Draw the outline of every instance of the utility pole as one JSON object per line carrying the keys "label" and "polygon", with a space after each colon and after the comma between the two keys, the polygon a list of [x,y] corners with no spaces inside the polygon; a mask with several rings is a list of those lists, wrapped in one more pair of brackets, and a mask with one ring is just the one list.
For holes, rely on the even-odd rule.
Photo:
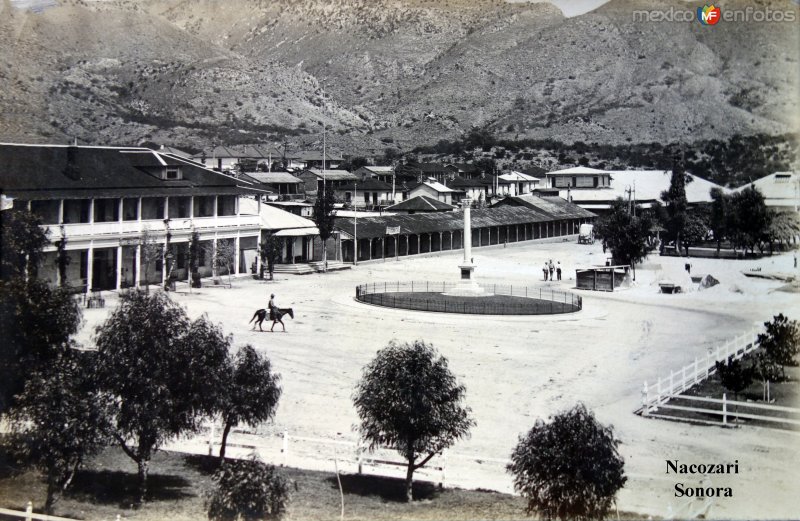
{"label": "utility pole", "polygon": [[354,218],[354,265],[357,265],[358,257],[358,249],[357,226],[357,184],[358,183],[354,182],[354,194],[353,198]]}

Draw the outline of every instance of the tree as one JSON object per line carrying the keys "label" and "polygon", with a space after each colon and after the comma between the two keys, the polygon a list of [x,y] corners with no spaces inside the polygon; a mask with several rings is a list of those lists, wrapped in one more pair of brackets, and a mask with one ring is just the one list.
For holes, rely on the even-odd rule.
{"label": "tree", "polygon": [[141,249],[141,259],[142,269],[144,273],[145,287],[146,293],[149,293],[150,280],[149,273],[148,273],[152,264],[159,259],[160,259],[163,253],[163,249],[162,245],[158,244],[149,229],[145,227],[142,232],[140,241]]}
{"label": "tree", "polygon": [[285,512],[288,499],[288,487],[286,481],[276,472],[274,467],[266,465],[254,455],[250,459],[242,460],[226,461],[214,475],[215,486],[207,502],[207,515],[211,521],[261,521],[267,519],[280,519]]}
{"label": "tree", "polygon": [[763,196],[758,189],[750,186],[743,190],[733,193],[730,198],[730,210],[727,224],[729,236],[733,241],[735,246],[753,252],[757,245],[761,251],[763,242],[768,240],[772,214],[768,210]]}
{"label": "tree", "polygon": [[233,240],[219,239],[216,243],[213,256],[213,262],[217,279],[218,281],[219,274],[219,270],[222,266],[226,268],[228,277],[228,284],[232,286],[232,281],[231,276],[235,253],[235,244]]}
{"label": "tree", "polygon": [[333,232],[335,216],[335,209],[334,204],[335,202],[333,189],[329,186],[325,186],[318,194],[314,204],[313,215],[313,219],[319,231],[319,235],[322,242],[322,258],[324,271],[327,271],[327,242]]}
{"label": "tree", "polygon": [[196,230],[192,230],[190,237],[188,248],[188,263],[187,270],[189,274],[190,284],[190,292],[192,287],[201,287],[199,268],[200,257],[202,252],[199,233]]}
{"label": "tree", "polygon": [[271,371],[271,365],[267,356],[259,355],[251,345],[245,345],[237,354],[232,368],[230,382],[224,390],[220,405],[220,409],[224,426],[219,456],[221,462],[224,462],[227,439],[231,428],[241,423],[252,425],[269,420],[274,416],[282,390],[280,386],[280,375]]}
{"label": "tree", "polygon": [[780,378],[785,379],[785,366],[798,366],[797,356],[800,351],[800,324],[795,320],[790,320],[782,314],[773,317],[771,322],[765,322],[765,332],[758,335],[758,342],[767,357],[771,362],[780,366]]}
{"label": "tree", "polygon": [[612,427],[602,426],[582,403],[572,409],[553,416],[548,424],[538,419],[536,424],[526,435],[521,437],[511,456],[511,462],[506,469],[513,474],[515,489],[527,499],[527,513],[537,511],[547,519],[604,519],[607,515],[617,492],[627,481],[623,470],[624,462],[617,450],[619,441],[614,437]]}
{"label": "tree", "polygon": [[679,160],[674,160],[669,189],[661,193],[661,199],[665,203],[667,214],[667,218],[665,225],[669,238],[675,241],[676,249],[680,255],[682,245],[681,237],[686,225],[688,203],[685,190],[686,184],[692,180],[685,172],[683,161]]}
{"label": "tree", "polygon": [[399,344],[393,341],[385,348],[379,351],[373,361],[365,367],[354,396],[354,405],[361,422],[359,431],[371,449],[382,446],[388,446],[398,451],[408,462],[405,485],[407,501],[412,502],[413,472],[422,467],[438,453],[467,436],[474,422],[470,417],[470,409],[462,405],[466,391],[464,386],[457,383],[455,376],[448,368],[447,359],[437,353],[433,346],[418,340],[411,343]]}
{"label": "tree", "polygon": [[710,196],[712,200],[711,205],[709,226],[717,243],[717,257],[721,248],[721,243],[727,232],[727,225],[729,218],[728,216],[729,196],[719,188],[712,188],[710,192]]}
{"label": "tree", "polygon": [[738,402],[738,394],[748,388],[753,381],[753,377],[755,373],[753,366],[745,365],[741,360],[735,359],[731,356],[725,362],[719,361],[715,362],[716,371],[721,384],[727,391],[734,393],[734,400]]}
{"label": "tree", "polygon": [[46,477],[47,493],[44,511],[52,515],[54,506],[60,497],[70,484],[79,467],[88,457],[97,453],[110,442],[108,425],[109,397],[97,391],[93,376],[93,353],[85,353],[66,348],[59,351],[52,363],[36,370],[29,375],[24,390],[18,399],[19,405],[12,411],[10,418],[14,434],[12,445],[25,464],[31,465],[43,471]]}
{"label": "tree", "polygon": [[709,229],[706,223],[705,217],[697,212],[690,212],[685,222],[681,234],[683,247],[687,256],[689,256],[689,247],[703,242],[708,234]]}
{"label": "tree", "polygon": [[72,336],[78,332],[82,319],[80,304],[63,288],[52,288],[42,280],[18,277],[7,281],[0,281],[0,364],[0,415],[14,404],[14,396],[22,391],[26,373],[50,365],[60,349],[68,345]]}
{"label": "tree", "polygon": [[191,323],[182,307],[171,301],[165,293],[146,294],[138,291],[121,296],[120,303],[105,322],[96,328],[96,342],[99,352],[96,366],[99,387],[115,397],[112,426],[112,434],[123,450],[138,465],[138,503],[145,501],[149,461],[154,452],[167,441],[181,434],[198,430],[202,418],[217,410],[221,388],[226,381],[229,339],[203,316]]}
{"label": "tree", "polygon": [[[259,252],[263,266],[266,266],[271,280],[274,280],[274,267],[276,262],[280,256],[283,244],[282,241],[271,233],[267,233],[265,239],[261,242]],[[263,278],[263,267],[261,277]]]}
{"label": "tree", "polygon": [[61,239],[55,242],[56,247],[57,249],[56,262],[59,278],[59,285],[62,287],[68,287],[67,274],[67,268],[71,262],[71,258],[67,252],[66,247],[68,240],[66,234],[65,226],[61,223],[60,228]]}
{"label": "tree", "polygon": [[783,367],[777,363],[763,351],[755,354],[755,361],[753,367],[753,375],[762,381],[763,392],[762,396],[765,401],[770,401],[769,384],[781,380],[783,373]]}
{"label": "tree", "polygon": [[628,212],[627,205],[620,197],[612,203],[609,213],[599,219],[594,228],[595,235],[601,239],[603,247],[610,250],[615,264],[629,264],[633,269],[635,281],[635,264],[643,261],[652,249],[652,244],[650,240],[653,221],[649,214],[640,214],[635,216]]}
{"label": "tree", "polygon": [[18,209],[14,208],[0,212],[0,265],[0,280],[9,280],[15,277],[26,277],[30,279],[36,276],[37,269],[41,261],[43,248],[49,244],[48,233],[43,229],[41,220],[36,216],[26,209]]}

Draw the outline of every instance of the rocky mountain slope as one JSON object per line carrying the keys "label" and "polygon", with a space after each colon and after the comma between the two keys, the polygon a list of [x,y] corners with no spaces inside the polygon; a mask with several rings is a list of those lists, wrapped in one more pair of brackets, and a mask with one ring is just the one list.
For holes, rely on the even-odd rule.
{"label": "rocky mountain slope", "polygon": [[[593,12],[567,19],[551,4],[507,3],[501,0],[120,0],[97,2],[70,0],[37,14],[15,9],[5,0],[0,18],[0,81],[10,87],[0,90],[0,140],[63,140],[74,136],[85,142],[116,143],[151,140],[196,147],[213,142],[294,140],[309,143],[319,140],[323,122],[332,141],[348,151],[368,153],[390,145],[402,149],[460,136],[475,126],[489,128],[499,136],[608,143],[693,140],[742,134],[790,132],[798,129],[800,35],[796,23],[722,23],[708,28],[696,22],[648,23],[634,21],[634,9],[692,9],[692,3],[646,0],[615,0]],[[795,4],[774,2],[764,5],[797,10]],[[751,5],[730,0],[723,10]]]}

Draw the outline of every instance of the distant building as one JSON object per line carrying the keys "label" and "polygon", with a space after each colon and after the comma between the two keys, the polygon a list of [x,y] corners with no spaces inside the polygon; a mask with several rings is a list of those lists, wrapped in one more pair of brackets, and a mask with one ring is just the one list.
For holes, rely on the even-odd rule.
{"label": "distant building", "polygon": [[472,199],[474,206],[482,202],[486,202],[493,191],[492,186],[492,180],[487,178],[468,178],[456,177],[448,182],[448,187],[454,190],[452,197],[453,204],[461,201],[464,197],[468,197]]}
{"label": "distant building", "polygon": [[439,163],[415,163],[397,166],[398,175],[401,174],[408,178],[421,182],[428,179],[432,179],[440,183],[442,183],[449,179],[451,179],[455,176],[455,172],[444,165]]}
{"label": "distant building", "polygon": [[408,198],[412,198],[420,195],[424,195],[436,200],[449,204],[453,204],[453,193],[457,191],[448,187],[430,178],[414,186],[409,187]]}
{"label": "distant building", "polygon": [[457,207],[423,195],[419,195],[394,205],[387,207],[385,211],[396,214],[408,214],[438,212],[448,212],[452,211]]}
{"label": "distant building", "polygon": [[382,208],[394,204],[393,189],[391,184],[375,179],[369,178],[365,180],[359,180],[351,184],[347,183],[343,183],[338,186],[335,191],[335,195],[338,200],[348,203],[355,208],[367,210],[369,211]]}
{"label": "distant building", "polygon": [[239,145],[237,146],[217,146],[206,149],[190,158],[210,168],[220,171],[227,171],[241,169],[252,171],[260,167],[270,169],[271,163],[281,159],[282,153],[273,147],[262,145]]}
{"label": "distant building", "polygon": [[313,218],[313,204],[305,201],[270,201],[272,200],[266,202],[266,204],[304,218]]}
{"label": "distant building", "polygon": [[291,152],[286,154],[288,164],[287,168],[298,169],[324,169],[336,170],[344,160],[340,153],[330,151],[326,151],[324,155],[322,151],[310,150],[300,150],[302,151]]}
{"label": "distant building", "polygon": [[357,176],[345,170],[338,170],[328,169],[324,170],[314,169],[305,169],[295,176],[304,182],[304,190],[306,194],[315,194],[322,189],[324,183],[335,189],[351,187],[360,179]]}
{"label": "distant building", "polygon": [[391,184],[395,176],[395,169],[391,166],[363,166],[354,171],[353,174],[359,177],[363,180],[370,178],[373,178]]}
{"label": "distant building", "polygon": [[512,171],[498,176],[500,182],[508,186],[509,195],[521,195],[531,193],[540,184],[540,179],[523,173],[518,171]]}
{"label": "distant building", "polygon": [[565,189],[569,187],[574,189],[585,188],[601,188],[610,186],[611,180],[611,172],[585,167],[575,167],[556,171],[547,172],[545,176],[545,186],[549,188],[554,188]]}
{"label": "distant building", "polygon": [[767,206],[777,209],[798,211],[800,204],[800,175],[796,172],[776,172],[735,189],[735,191],[740,191],[751,186],[759,190],[764,197]]}
{"label": "distant building", "polygon": [[286,172],[247,172],[245,175],[263,185],[264,189],[269,190],[280,196],[289,196],[289,198],[302,198],[304,181]]}
{"label": "distant building", "polygon": [[471,163],[450,163],[445,165],[445,168],[456,176],[467,179],[473,179],[482,177],[485,173],[477,166]]}

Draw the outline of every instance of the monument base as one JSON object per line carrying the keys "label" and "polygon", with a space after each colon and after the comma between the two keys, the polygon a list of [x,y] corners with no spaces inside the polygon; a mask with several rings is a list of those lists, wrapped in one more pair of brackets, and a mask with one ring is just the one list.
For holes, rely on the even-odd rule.
{"label": "monument base", "polygon": [[461,279],[457,285],[452,289],[442,294],[452,296],[490,296],[491,294],[480,287],[474,279],[474,275],[475,265],[471,264],[458,265],[461,271]]}

